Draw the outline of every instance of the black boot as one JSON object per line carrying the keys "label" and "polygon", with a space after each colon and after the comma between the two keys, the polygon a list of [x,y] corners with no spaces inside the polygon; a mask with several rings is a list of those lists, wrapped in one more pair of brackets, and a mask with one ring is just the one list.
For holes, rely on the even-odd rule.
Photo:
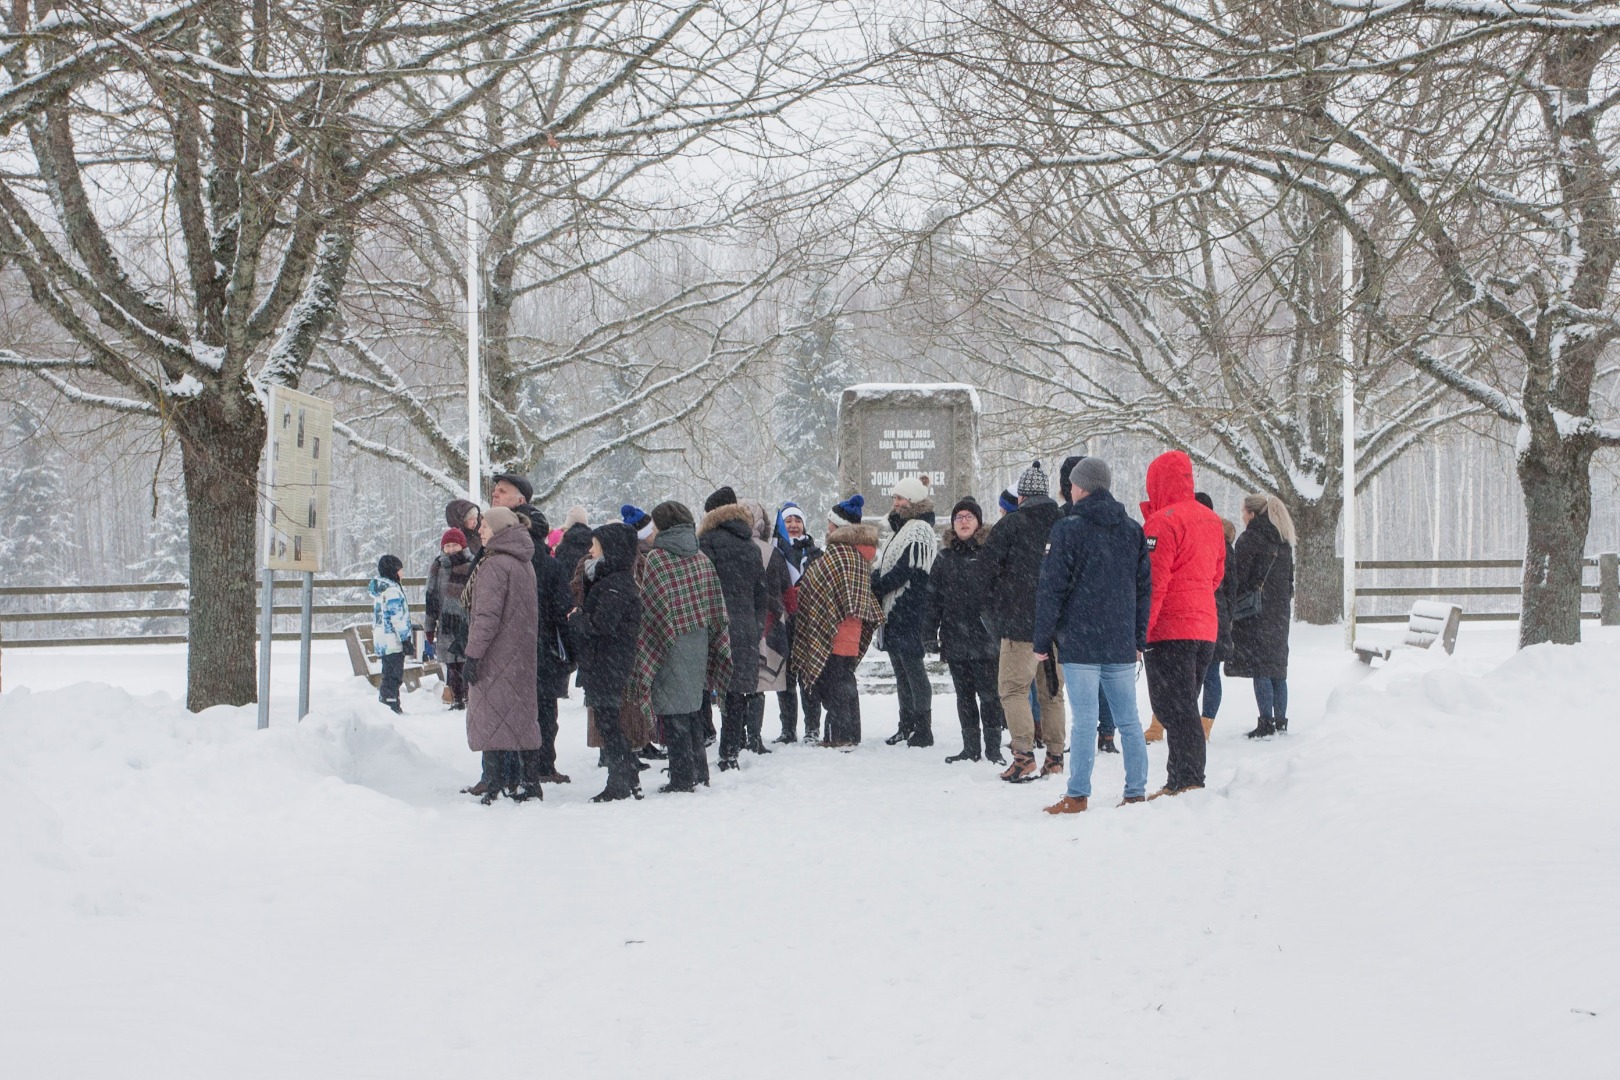
{"label": "black boot", "polygon": [[611,784],[603,791],[589,800],[594,803],[600,803],[632,799],[641,800],[644,796],[640,786],[633,786],[627,790],[617,789]]}
{"label": "black boot", "polygon": [[1259,717],[1256,728],[1246,733],[1246,737],[1251,739],[1268,737],[1278,732],[1275,720],[1270,717]]}
{"label": "black boot", "polygon": [[765,705],[765,694],[760,693],[749,696],[749,700],[744,748],[757,754],[768,754],[772,752],[764,744],[762,733]]}
{"label": "black boot", "polygon": [[979,740],[977,730],[963,728],[963,748],[959,753],[949,756],[945,759],[946,763],[954,763],[962,761],[980,761]]}
{"label": "black boot", "polygon": [[644,759],[659,760],[667,760],[668,754],[662,749],[655,744],[650,743],[636,752],[638,756]]}
{"label": "black boot", "polygon": [[1097,742],[1097,750],[1104,753],[1118,753],[1120,752],[1116,745],[1115,736],[1112,734],[1099,734]]}
{"label": "black boot", "polygon": [[1273,722],[1274,729],[1276,734],[1286,734],[1288,730],[1288,719],[1285,717],[1276,717]]}
{"label": "black boot", "polygon": [[1002,742],[1003,728],[999,726],[987,726],[984,732],[984,757],[986,761],[998,764],[1005,764],[1005,759],[1002,752]]}

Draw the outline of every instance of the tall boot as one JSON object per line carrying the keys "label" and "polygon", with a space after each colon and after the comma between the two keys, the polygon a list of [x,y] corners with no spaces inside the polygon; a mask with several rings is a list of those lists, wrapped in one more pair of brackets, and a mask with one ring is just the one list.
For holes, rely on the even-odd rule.
{"label": "tall boot", "polygon": [[961,726],[963,741],[963,749],[957,754],[949,756],[944,760],[948,763],[953,763],[961,761],[980,761],[979,734],[978,726],[964,723]]}
{"label": "tall boot", "polygon": [[1144,741],[1147,743],[1155,743],[1163,740],[1165,736],[1165,729],[1160,722],[1155,714],[1152,715],[1150,724],[1144,733]]}
{"label": "tall boot", "polygon": [[747,732],[744,747],[755,754],[768,754],[772,752],[764,745],[762,734],[765,706],[765,693],[756,693],[748,696]]}
{"label": "tall boot", "polygon": [[1213,725],[1215,721],[1213,717],[1201,717],[1202,724],[1205,736],[1206,742],[1210,740]]}
{"label": "tall boot", "polygon": [[1003,734],[1004,729],[1001,725],[986,723],[984,727],[984,752],[985,760],[998,764],[1005,764],[1005,759],[1002,752]]}

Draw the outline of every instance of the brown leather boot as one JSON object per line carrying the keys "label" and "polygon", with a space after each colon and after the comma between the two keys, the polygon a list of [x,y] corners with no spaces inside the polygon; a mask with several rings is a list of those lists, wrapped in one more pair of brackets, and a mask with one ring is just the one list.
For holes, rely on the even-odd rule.
{"label": "brown leather boot", "polygon": [[1053,755],[1049,750],[1046,755],[1040,774],[1043,777],[1053,775],[1061,775],[1065,772],[1062,754]]}
{"label": "brown leather boot", "polygon": [[1206,740],[1206,742],[1210,740],[1212,728],[1214,723],[1214,719],[1209,717],[1201,717]]}
{"label": "brown leather boot", "polygon": [[1084,797],[1074,797],[1065,795],[1057,802],[1050,806],[1044,808],[1044,812],[1051,815],[1072,814],[1086,811],[1088,807],[1088,799]]}
{"label": "brown leather boot", "polygon": [[1146,801],[1146,796],[1132,796],[1128,797],[1124,797],[1118,806],[1122,807],[1129,804],[1142,803]]}
{"label": "brown leather boot", "polygon": [[1153,743],[1164,740],[1165,734],[1165,730],[1155,714],[1151,718],[1150,726],[1144,731],[1144,740],[1148,743]]}
{"label": "brown leather boot", "polygon": [[1012,763],[1000,776],[1002,780],[1012,783],[1023,783],[1037,779],[1038,769],[1033,753],[1014,751]]}

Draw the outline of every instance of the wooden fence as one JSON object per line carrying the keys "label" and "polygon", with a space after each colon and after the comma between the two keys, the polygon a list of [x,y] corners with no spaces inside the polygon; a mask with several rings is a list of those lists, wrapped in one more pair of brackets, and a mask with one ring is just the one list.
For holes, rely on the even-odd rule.
{"label": "wooden fence", "polygon": [[[1358,597],[1377,603],[1379,597],[1394,600],[1401,611],[1357,613],[1358,624],[1405,623],[1410,601],[1423,598],[1462,601],[1465,621],[1515,620],[1520,616],[1515,603],[1506,609],[1469,611],[1468,598],[1516,598],[1520,591],[1518,583],[1481,584],[1450,580],[1453,575],[1479,573],[1501,577],[1521,572],[1520,560],[1358,560],[1357,574],[1396,575],[1429,574],[1429,582],[1404,584],[1372,584],[1358,588]],[[158,607],[90,607],[77,610],[0,610],[0,627],[53,623],[105,623],[123,620],[186,619],[189,610],[182,605]],[[83,599],[103,603],[102,597],[185,593],[190,586],[182,581],[161,583],[0,587],[0,603],[10,608],[13,598]],[[1587,578],[1582,587],[1583,598],[1592,597],[1595,607],[1583,602],[1582,619],[1599,619],[1606,625],[1620,625],[1620,556],[1606,554],[1584,560]],[[119,635],[30,637],[4,636],[7,648],[124,644],[184,644],[188,638],[183,634],[124,633]],[[371,616],[370,602],[315,603],[311,609],[317,623],[343,617]],[[370,578],[315,579],[315,592],[366,588]],[[425,578],[402,578],[415,611],[420,612]],[[298,616],[302,608],[296,603],[275,605],[275,616]],[[276,582],[275,590],[295,593],[301,586],[297,578]],[[341,639],[341,627],[314,631],[314,639]],[[273,640],[298,640],[296,628],[273,633]],[[1436,583],[1435,576],[1444,575],[1448,580]]]}
{"label": "wooden fence", "polygon": [[[110,622],[122,620],[187,619],[188,609],[182,606],[158,607],[126,607],[44,611],[0,611],[0,629],[11,624],[78,622]],[[184,593],[190,589],[186,582],[159,583],[6,587],[0,588],[0,604],[13,597],[70,598]],[[130,644],[185,644],[186,634],[127,634],[62,637],[16,637],[4,634],[5,647],[13,648]],[[369,621],[373,606],[368,602],[316,603],[311,606],[315,623],[347,615],[349,622],[362,615]],[[312,582],[315,593],[343,589],[363,589],[371,582],[369,578],[316,579]],[[415,615],[420,616],[425,577],[402,577]],[[298,603],[278,604],[272,610],[276,616],[300,616],[302,608]],[[295,593],[302,587],[299,578],[275,582],[275,591]],[[311,636],[318,640],[334,640],[342,638],[341,627],[315,631]],[[296,629],[274,632],[272,640],[298,640],[300,635]]]}

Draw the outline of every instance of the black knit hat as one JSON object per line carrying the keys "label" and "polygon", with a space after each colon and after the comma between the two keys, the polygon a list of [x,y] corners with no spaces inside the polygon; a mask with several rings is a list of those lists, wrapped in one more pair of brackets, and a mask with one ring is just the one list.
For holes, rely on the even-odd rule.
{"label": "black knit hat", "polygon": [[519,474],[508,472],[494,474],[491,481],[492,485],[502,482],[508,483],[518,490],[526,502],[532,498],[534,488],[527,478]]}
{"label": "black knit hat", "polygon": [[1071,473],[1075,465],[1084,459],[1084,455],[1072,455],[1064,459],[1059,472],[1059,489],[1065,502],[1072,501],[1071,489]]}
{"label": "black knit hat", "polygon": [[1046,496],[1049,490],[1049,482],[1039,460],[1035,460],[1030,467],[1024,470],[1019,479],[1017,486],[1017,494],[1021,497]]}
{"label": "black knit hat", "polygon": [[985,522],[982,508],[975,499],[969,496],[958,501],[953,507],[951,513],[951,519],[953,523],[958,513],[965,511],[972,513],[981,525]]}
{"label": "black knit hat", "polygon": [[734,491],[730,486],[723,486],[714,492],[705,500],[703,511],[707,514],[721,507],[736,504],[738,500]]}
{"label": "black knit hat", "polygon": [[385,554],[379,560],[377,566],[377,573],[379,577],[399,582],[403,564],[400,558],[392,554]]}

